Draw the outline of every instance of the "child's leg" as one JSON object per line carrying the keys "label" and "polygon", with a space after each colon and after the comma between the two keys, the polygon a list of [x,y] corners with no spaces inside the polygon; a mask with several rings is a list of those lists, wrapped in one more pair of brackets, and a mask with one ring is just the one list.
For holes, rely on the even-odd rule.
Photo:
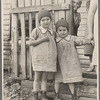
{"label": "child's leg", "polygon": [[56,94],[60,93],[59,92],[59,87],[60,83],[56,82],[55,82],[54,86]]}
{"label": "child's leg", "polygon": [[42,75],[41,82],[41,86],[42,96],[42,100],[48,100],[46,95],[47,87],[47,77],[48,73],[47,72],[43,72]]}
{"label": "child's leg", "polygon": [[41,83],[41,90],[43,91],[47,91],[47,77],[48,73],[47,72],[43,72],[42,74]]}
{"label": "child's leg", "polygon": [[34,91],[40,91],[40,87],[41,75],[42,72],[36,71],[34,76],[34,80],[33,87]]}
{"label": "child's leg", "polygon": [[59,96],[59,87],[60,83],[59,82],[55,82],[54,86],[55,90],[55,96],[54,100],[61,100]]}
{"label": "child's leg", "polygon": [[73,83],[68,83],[69,88],[72,94],[74,94],[75,84]]}

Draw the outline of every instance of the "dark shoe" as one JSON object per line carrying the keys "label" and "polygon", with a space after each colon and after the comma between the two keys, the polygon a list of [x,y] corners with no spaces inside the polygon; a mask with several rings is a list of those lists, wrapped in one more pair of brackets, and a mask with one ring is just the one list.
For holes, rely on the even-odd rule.
{"label": "dark shoe", "polygon": [[42,91],[42,100],[48,100],[47,96],[46,95],[46,91]]}
{"label": "dark shoe", "polygon": [[38,92],[33,92],[33,100],[39,100],[38,97]]}

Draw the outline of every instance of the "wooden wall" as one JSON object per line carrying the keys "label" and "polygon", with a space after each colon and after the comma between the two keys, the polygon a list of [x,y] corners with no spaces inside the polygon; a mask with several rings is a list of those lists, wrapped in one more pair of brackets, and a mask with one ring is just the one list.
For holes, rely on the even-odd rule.
{"label": "wooden wall", "polygon": [[4,65],[4,69],[7,69],[11,67],[11,51],[10,38],[10,31],[11,33],[10,26],[10,16],[11,18],[9,11],[10,13],[11,5],[10,0],[4,0],[2,1],[3,5],[2,4],[3,8],[3,34],[2,32],[3,40],[3,52],[4,56],[3,54]]}

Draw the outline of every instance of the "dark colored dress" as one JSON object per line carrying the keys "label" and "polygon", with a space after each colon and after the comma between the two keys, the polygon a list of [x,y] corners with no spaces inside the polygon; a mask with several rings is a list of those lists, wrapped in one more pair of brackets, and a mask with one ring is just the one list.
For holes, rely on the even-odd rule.
{"label": "dark colored dress", "polygon": [[56,40],[57,44],[58,58],[58,70],[56,74],[55,75],[55,81],[58,82],[68,83],[79,82],[83,81],[82,76],[82,72],[80,63],[76,48],[75,49],[75,44],[80,45],[80,40],[75,36],[69,35],[65,38],[57,37]]}

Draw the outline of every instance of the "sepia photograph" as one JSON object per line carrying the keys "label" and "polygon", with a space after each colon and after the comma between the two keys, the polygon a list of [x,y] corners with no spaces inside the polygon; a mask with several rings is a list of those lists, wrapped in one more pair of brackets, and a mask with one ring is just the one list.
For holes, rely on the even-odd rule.
{"label": "sepia photograph", "polygon": [[2,71],[2,100],[99,100],[98,96],[99,92],[99,50],[98,20],[98,0],[1,0],[2,8],[2,60],[3,64]]}

